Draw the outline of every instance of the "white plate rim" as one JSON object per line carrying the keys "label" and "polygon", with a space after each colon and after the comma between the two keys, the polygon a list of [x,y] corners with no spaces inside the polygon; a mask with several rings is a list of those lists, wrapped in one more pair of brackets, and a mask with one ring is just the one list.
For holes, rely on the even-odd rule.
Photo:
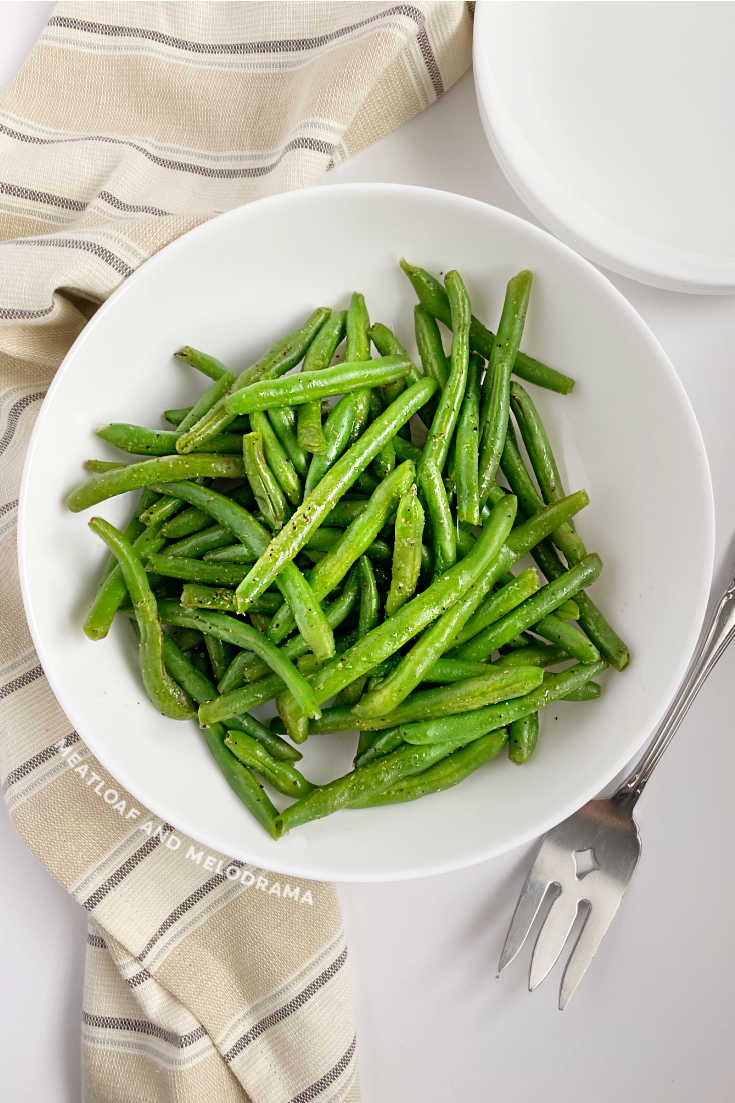
{"label": "white plate rim", "polygon": [[[699,638],[709,598],[714,562],[715,536],[714,495],[708,458],[701,430],[685,388],[660,342],[634,307],[603,273],[583,256],[545,230],[512,213],[482,201],[451,192],[414,185],[387,183],[344,183],[269,196],[246,205],[249,212],[268,206],[288,205],[296,197],[312,196],[347,193],[429,195],[467,207],[492,211],[494,215],[553,242],[553,247],[564,251],[576,263],[585,267],[590,278],[605,286],[665,366],[673,387],[677,390],[696,442],[707,494],[706,560],[702,567],[697,604],[679,668],[674,672],[649,730],[630,739],[620,751],[613,764],[594,786],[587,786],[576,799],[563,802],[555,813],[541,816],[526,831],[507,841],[482,846],[467,854],[424,866],[349,876],[307,858],[303,868],[274,859],[271,853],[265,858],[250,847],[247,859],[249,865],[307,879],[367,883],[408,880],[452,872],[497,856],[539,837],[604,789],[634,757],[657,727],[686,671]],[[53,396],[75,355],[88,338],[92,326],[103,324],[106,313],[115,308],[141,271],[161,263],[161,257],[187,247],[192,238],[209,233],[213,224],[237,218],[246,207],[238,207],[220,214],[174,239],[142,264],[107,299],[77,337],[53,377],[32,431],[24,462],[19,495],[18,536],[18,566],[24,608],[33,643],[48,683],[62,710],[78,732],[73,716],[76,710],[65,706],[63,687],[58,684],[36,622],[25,554],[26,534],[26,498],[32,458],[41,436]],[[165,804],[142,793],[134,777],[116,768],[111,775],[148,809],[165,822],[175,822]],[[178,829],[214,850],[227,855],[228,843],[198,826],[194,831],[184,825]],[[79,730],[80,738],[105,765],[104,742]]]}
{"label": "white plate rim", "polygon": [[735,292],[735,259],[731,265],[731,275],[722,276],[722,264],[714,268],[703,254],[659,250],[652,241],[639,239],[637,247],[620,253],[608,245],[602,228],[584,220],[578,212],[576,220],[570,206],[562,210],[544,187],[541,180],[523,172],[514,148],[513,138],[504,125],[497,84],[488,58],[482,44],[494,34],[489,11],[494,5],[480,2],[476,8],[473,39],[473,71],[478,108],[486,138],[504,175],[521,200],[549,231],[591,261],[627,278],[665,290],[702,295],[728,295]]}

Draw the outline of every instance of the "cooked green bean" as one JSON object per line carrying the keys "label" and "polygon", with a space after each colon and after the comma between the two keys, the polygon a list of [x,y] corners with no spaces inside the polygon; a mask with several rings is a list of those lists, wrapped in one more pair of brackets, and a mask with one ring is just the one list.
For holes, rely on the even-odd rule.
{"label": "cooked green bean", "polygon": [[439,469],[435,463],[422,457],[419,467],[419,488],[429,514],[432,542],[434,573],[440,574],[453,565],[457,557],[455,524],[445,486]]}
{"label": "cooked green bean", "polygon": [[537,744],[539,732],[539,717],[538,712],[533,712],[509,724],[508,732],[508,753],[510,760],[517,764],[523,764],[531,757]]}
{"label": "cooked green bean", "polygon": [[[440,333],[433,314],[427,310],[419,303],[414,309],[415,336],[424,373],[435,380],[442,390],[446,385],[449,372],[449,364],[444,349]],[[449,298],[443,286],[441,290],[446,301],[447,309],[446,319],[449,324],[450,314]]]}
{"label": "cooked green bean", "polygon": [[492,652],[510,641],[521,632],[536,625],[545,617],[556,610],[568,597],[578,593],[580,589],[598,577],[603,565],[597,555],[590,555],[555,581],[549,583],[512,610],[485,628],[457,650],[457,657],[480,661],[489,656]]}
{"label": "cooked green bean", "polygon": [[[303,361],[302,370],[308,372],[321,370],[328,367],[345,331],[346,311],[339,311],[331,314],[324,322],[309,348]],[[315,453],[322,452],[327,448],[323,432],[321,414],[321,403],[317,401],[301,405],[297,411],[297,438],[299,444],[305,451]]]}
{"label": "cooked green bean", "polygon": [[[165,549],[166,556],[182,556],[198,559],[210,552],[221,548],[232,540],[232,535],[230,531],[222,526],[215,524],[194,533],[177,541],[168,544]],[[208,516],[206,521],[212,520]]]}
{"label": "cooked green bean", "polygon": [[[402,260],[400,265],[412,284],[421,304],[429,314],[438,319],[446,325],[450,325],[450,314],[448,298],[442,284],[427,271]],[[515,374],[528,381],[556,392],[566,394],[574,388],[574,379],[519,351],[514,367]],[[470,348],[489,360],[495,340],[495,335],[473,316],[470,329]]]}
{"label": "cooked green bean", "polygon": [[163,598],[159,603],[159,614],[164,623],[191,628],[216,636],[224,641],[256,654],[265,662],[290,690],[307,716],[318,718],[320,710],[311,687],[284,652],[277,648],[251,626],[223,613],[183,609],[179,604]]}
{"label": "cooked green bean", "polygon": [[[441,614],[404,656],[394,671],[358,703],[355,710],[361,718],[361,726],[367,727],[366,720],[384,714],[390,714],[423,679],[425,674],[451,645],[455,637],[475,611],[499,573],[497,565],[501,558],[507,559],[506,544],[516,515],[516,499],[509,495],[494,508],[490,519],[484,527],[474,550],[461,563],[469,567],[465,588],[459,589],[452,605]],[[473,659],[477,656],[461,654],[457,657]]]}
{"label": "cooked green bean", "polygon": [[357,392],[342,398],[335,406],[329,415],[323,429],[326,445],[325,450],[313,456],[307,474],[304,493],[307,497],[314,489],[340,456],[344,453],[349,444],[362,401],[361,393]]}
{"label": "cooked green bean", "polygon": [[[433,381],[425,380],[404,391],[366,430],[358,442],[350,447],[331,468],[313,492],[308,495],[286,524],[272,539],[266,553],[261,556],[237,590],[237,598],[240,611],[245,611],[252,600],[265,590],[306,544],[312,532],[318,528],[336,503],[375,457],[385,443],[393,437],[398,427],[407,422],[436,387]],[[117,473],[113,472],[108,476],[97,476],[97,478],[114,478]]]}
{"label": "cooked green bean", "polygon": [[[314,568],[309,577],[309,581],[316,600],[320,601],[335,588],[357,560],[368,550],[376,536],[396,509],[401,497],[412,484],[415,472],[412,462],[406,461],[387,476],[374,492],[362,514],[352,521],[327,553]],[[293,630],[294,622],[289,610],[285,607],[274,619],[268,634],[275,643],[281,641]]]}
{"label": "cooked green bean", "polygon": [[457,423],[455,442],[455,465],[457,489],[457,518],[459,522],[475,525],[480,525],[479,488],[479,431],[481,380],[484,361],[474,352],[469,359],[467,384]]}
{"label": "cooked green bean", "polygon": [[[358,638],[362,638],[377,625],[380,617],[380,598],[373,568],[368,558],[364,555],[357,561],[357,570],[360,587],[360,596],[357,634]],[[353,705],[361,696],[367,676],[363,675],[342,690],[339,699],[339,703],[346,706]]]}
{"label": "cooked green bean", "polygon": [[[488,664],[467,661],[444,656],[439,659],[424,673],[423,682],[446,684],[464,680],[483,675],[488,669]],[[536,665],[532,661],[526,665]]]}
{"label": "cooked green bean", "polygon": [[460,275],[455,271],[449,271],[445,280],[450,306],[453,334],[449,373],[438,400],[437,411],[431,425],[419,467],[419,477],[423,463],[434,463],[439,471],[443,471],[465,391],[468,371],[469,345],[468,341],[471,312],[469,297]]}
{"label": "cooked green bean", "polygon": [[409,459],[416,464],[421,459],[422,449],[415,445],[409,440],[397,436],[394,440],[394,446],[397,456],[401,459]]}
{"label": "cooked green bean", "polygon": [[[121,450],[132,454],[156,456],[176,455],[176,443],[181,433],[176,430],[160,430],[124,423],[111,423],[96,431],[97,436]],[[217,453],[239,454],[241,447],[241,437],[234,433],[224,433],[212,438],[206,444],[206,452]]]}
{"label": "cooked green bean", "polygon": [[263,452],[262,439],[259,433],[252,432],[243,436],[243,460],[245,473],[260,511],[270,529],[277,530],[282,527],[289,515],[288,503],[273,473],[267,463]]}
{"label": "cooked green bean", "polygon": [[67,498],[67,507],[73,512],[79,512],[111,497],[136,489],[175,480],[196,478],[201,476],[231,478],[241,477],[243,472],[242,460],[236,456],[196,453],[188,456],[170,456],[158,457],[131,464],[124,467],[95,475],[73,491]]}
{"label": "cooked green bean", "polygon": [[490,486],[494,483],[503,450],[508,422],[510,398],[510,376],[516,361],[526,315],[533,274],[526,270],[513,277],[508,283],[498,331],[489,360],[483,391],[480,421],[479,491],[481,504],[486,501]]}
{"label": "cooked green bean", "polygon": [[107,461],[96,459],[86,459],[83,464],[84,470],[95,474],[104,473],[113,470],[118,470],[127,465],[112,461]]}
{"label": "cooked green bean", "polygon": [[568,654],[582,662],[594,662],[600,658],[600,651],[583,632],[579,631],[576,625],[562,619],[552,612],[540,620],[533,626],[533,632],[541,636],[564,649]]}
{"label": "cooked green bean", "polygon": [[[115,616],[128,591],[122,571],[116,558],[115,566],[104,576],[98,588],[83,626],[84,633],[92,640],[103,639],[108,633]],[[137,535],[131,544],[135,552],[143,561],[150,552],[158,551],[166,542],[156,527],[149,526]],[[126,538],[131,538],[127,533]]]}
{"label": "cooked green bean", "polygon": [[302,478],[306,476],[309,466],[309,457],[298,441],[295,429],[296,421],[295,408],[286,406],[268,409],[267,416],[277,437],[298,475]]}
{"label": "cooked green bean", "polygon": [[272,802],[256,779],[252,771],[237,760],[225,744],[226,732],[223,726],[216,724],[205,729],[203,733],[208,747],[228,783],[238,797],[256,819],[274,839],[278,839],[282,833],[279,814]]}
{"label": "cooked green bean", "polygon": [[412,484],[408,491],[403,494],[398,504],[395,519],[395,537],[390,588],[385,603],[385,613],[388,618],[402,605],[413,596],[417,585],[421,567],[422,538],[425,520],[423,508],[418,498],[416,485]]}
{"label": "cooked green bean", "polygon": [[207,354],[190,346],[183,346],[174,353],[175,358],[191,365],[214,381],[218,380],[227,375],[231,375],[226,367],[222,362]]}
{"label": "cooked green bean", "polygon": [[[384,401],[387,405],[394,400],[407,385],[420,381],[421,374],[415,364],[411,361],[405,348],[391,330],[382,323],[374,323],[368,330],[368,336],[381,356],[398,356],[408,360],[410,364],[409,372],[405,380],[400,380],[381,388]],[[401,434],[410,435],[409,426],[403,426]]]}
{"label": "cooked green bean", "polygon": [[134,548],[121,532],[102,518],[91,518],[89,526],[106,544],[117,560],[128,592],[131,598],[140,635],[139,655],[142,678],[146,689],[155,706],[165,715],[174,719],[185,719],[195,714],[190,699],[173,680],[167,672],[163,657],[163,633],[156,605],[156,600],[150,588],[144,568]]}
{"label": "cooked green bean", "polygon": [[319,371],[260,381],[233,392],[226,400],[227,409],[236,414],[249,414],[255,411],[288,405],[293,406],[359,390],[368,387],[381,386],[403,378],[409,373],[409,362],[399,357],[383,357],[366,362],[360,361],[348,361]]}
{"label": "cooked green bean", "polygon": [[[231,385],[228,395],[261,379],[274,377],[283,374],[300,361],[329,312],[327,308],[319,308],[313,312],[301,328],[276,342],[260,360],[243,371]],[[229,425],[235,417],[226,405],[227,394],[223,395],[212,405],[210,409],[184,432],[177,442],[177,451],[185,454],[215,436]]]}
{"label": "cooked green bean", "polygon": [[564,619],[578,621],[580,613],[578,604],[575,599],[569,598],[560,606],[556,609],[556,614]]}
{"label": "cooked green bean", "polygon": [[148,526],[161,526],[179,512],[182,508],[182,502],[162,494],[157,496],[157,500],[148,507],[140,514],[140,518],[143,523]]}
{"label": "cooked green bean", "polygon": [[203,638],[212,673],[217,682],[222,676],[229,665],[230,660],[225,643],[219,638],[208,633],[204,633]]}
{"label": "cooked green bean", "polygon": [[333,707],[323,710],[322,717],[309,723],[310,734],[318,734],[357,729],[368,731],[380,731],[416,721],[453,715],[476,710],[492,703],[502,702],[528,694],[543,683],[543,671],[537,667],[516,667],[500,670],[487,666],[483,674],[474,678],[412,693],[406,696],[397,707],[386,713],[364,718],[356,707]]}
{"label": "cooked green bean", "polygon": [[228,730],[225,744],[239,761],[259,773],[278,791],[290,796],[300,797],[309,793],[315,788],[300,772],[296,767],[271,755],[259,740],[240,730]]}
{"label": "cooked green bean", "polygon": [[532,567],[515,576],[510,576],[508,580],[498,579],[502,584],[498,590],[490,594],[453,640],[453,647],[458,648],[491,624],[519,605],[538,590],[539,586],[538,574]]}
{"label": "cooked green bean", "polygon": [[[252,550],[254,556],[262,556],[268,547],[268,533],[248,512],[244,507],[209,488],[203,488],[192,482],[176,482],[167,486],[168,491],[174,496],[198,507],[210,514],[216,521],[230,530],[236,538]],[[334,653],[334,638],[326,618],[305,578],[294,564],[290,563],[279,573],[276,583],[293,612],[297,626],[310,647],[323,661]]]}
{"label": "cooked green bean", "polygon": [[483,708],[448,717],[402,725],[397,729],[402,741],[411,744],[438,744],[443,747],[454,741],[465,743],[496,728],[505,726],[543,708],[596,677],[607,665],[603,662],[578,664],[560,673],[546,675],[541,686],[522,697]]}
{"label": "cooked green bean", "polygon": [[564,661],[570,657],[564,649],[558,646],[539,643],[516,649],[511,652],[502,654],[493,662],[492,666],[507,668],[520,665],[536,665],[544,667]]}
{"label": "cooked green bean", "polygon": [[389,788],[358,799],[350,804],[349,808],[366,808],[411,801],[435,792],[442,791],[459,783],[480,767],[497,756],[506,744],[508,737],[506,729],[501,728],[477,739],[467,746],[455,751],[423,772],[404,778]]}
{"label": "cooked green bean", "polygon": [[[394,469],[396,460],[396,453],[393,441],[389,441],[380,451],[373,462],[373,467],[375,474],[378,478],[383,478]],[[377,390],[370,390],[370,416],[373,421],[382,412],[384,407],[379,394]],[[365,479],[368,473],[364,473],[361,477],[361,483]]]}
{"label": "cooked green bean", "polygon": [[266,414],[262,412],[254,412],[250,417],[252,430],[260,435],[265,462],[275,477],[280,488],[288,501],[295,506],[302,500],[302,485],[298,475],[293,465],[274,430]]}
{"label": "cooked green bean", "polygon": [[392,786],[406,776],[427,768],[444,757],[452,749],[451,744],[443,745],[402,747],[366,766],[357,768],[346,775],[331,782],[292,803],[281,813],[277,821],[278,828],[284,833],[297,826],[328,815],[348,805]]}
{"label": "cooked green bean", "polygon": [[179,579],[185,581],[226,586],[236,586],[248,572],[248,565],[210,563],[197,559],[180,556],[157,553],[148,553],[145,563],[147,571],[169,578]]}
{"label": "cooked green bean", "polygon": [[[564,496],[564,490],[556,461],[542,420],[530,395],[520,384],[512,383],[510,394],[512,409],[544,499],[548,503]],[[585,554],[583,550],[580,559]]]}
{"label": "cooked green bean", "polygon": [[177,428],[191,409],[193,407],[187,407],[170,409],[163,412],[161,417],[171,425]]}
{"label": "cooked green bean", "polygon": [[[181,421],[177,431],[181,434],[188,433],[194,425],[201,421],[218,403],[222,401],[234,382],[234,376],[228,372],[215,381],[200,397]],[[213,436],[219,436],[218,432]]]}
{"label": "cooked green bean", "polygon": [[182,509],[169,519],[164,522],[161,527],[161,532],[168,540],[177,540],[198,532],[210,525],[211,520],[206,513],[193,507]]}

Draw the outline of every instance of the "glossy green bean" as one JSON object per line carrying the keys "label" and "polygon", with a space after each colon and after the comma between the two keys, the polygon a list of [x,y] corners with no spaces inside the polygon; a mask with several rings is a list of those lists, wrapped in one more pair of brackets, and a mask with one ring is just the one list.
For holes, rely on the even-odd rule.
{"label": "glossy green bean", "polygon": [[397,783],[404,777],[427,768],[448,754],[452,745],[441,746],[436,744],[429,747],[402,747],[366,766],[357,768],[346,775],[334,780],[292,803],[281,814],[277,822],[280,830],[284,833],[299,825],[321,818],[347,806],[354,801],[364,799]]}
{"label": "glossy green bean", "polygon": [[571,657],[563,648],[538,642],[500,655],[492,664],[496,668],[508,668],[520,665],[535,665],[545,667],[567,660]]}
{"label": "glossy green bean", "polygon": [[91,518],[89,526],[106,544],[118,561],[127,591],[130,595],[140,635],[139,654],[141,673],[146,690],[155,706],[165,715],[174,719],[186,719],[195,713],[190,699],[173,680],[167,672],[163,657],[163,634],[154,596],[150,588],[145,571],[137,553],[124,535],[102,518]]}
{"label": "glossy green bean", "polygon": [[509,724],[508,732],[508,755],[511,761],[517,764],[523,764],[531,757],[537,744],[539,732],[539,717],[538,712],[533,712]]}
{"label": "glossy green bean", "polygon": [[597,578],[602,570],[602,563],[598,556],[590,555],[554,581],[547,584],[515,608],[490,624],[457,650],[457,657],[480,661],[527,629],[531,628],[549,614],[554,612],[564,601]]}
{"label": "glossy green bean", "polygon": [[[392,402],[406,386],[421,381],[421,372],[411,360],[405,348],[391,330],[382,323],[375,323],[368,329],[368,336],[381,356],[398,356],[408,360],[410,364],[409,372],[405,380],[399,380],[382,388],[382,394],[385,404]],[[411,433],[407,425],[400,431],[407,436]]]}
{"label": "glossy green bean", "polygon": [[474,352],[469,359],[467,384],[457,423],[455,442],[455,465],[457,492],[457,521],[474,525],[480,525],[479,486],[479,431],[481,380],[484,361]]}
{"label": "glossy green bean", "polygon": [[333,707],[325,709],[319,719],[309,723],[310,734],[318,734],[355,729],[377,731],[394,728],[406,723],[464,713],[495,703],[523,696],[534,690],[542,684],[544,674],[540,668],[531,666],[517,667],[499,670],[486,666],[484,674],[473,678],[409,694],[391,711],[365,719],[356,707]]}
{"label": "glossy green bean", "polygon": [[444,469],[466,388],[469,354],[469,329],[471,314],[469,296],[459,273],[453,270],[447,273],[445,281],[450,305],[453,334],[449,373],[438,400],[437,410],[431,425],[418,470],[420,479],[423,464],[433,463],[441,473]]}
{"label": "glossy green bean", "polygon": [[140,514],[140,519],[148,526],[161,526],[176,515],[182,508],[182,502],[162,494],[157,496],[156,500]]}
{"label": "glossy green bean", "polygon": [[[447,325],[450,325],[450,313],[447,295],[440,281],[425,270],[401,260],[401,266],[414,288],[421,304],[428,313]],[[566,394],[574,388],[574,379],[519,351],[514,367],[515,374],[528,381],[556,392]],[[470,329],[470,348],[489,360],[495,340],[495,335],[473,316]]]}
{"label": "glossy green bean", "polygon": [[[396,461],[396,452],[392,439],[380,450],[373,463],[373,470],[377,478],[383,478],[394,469]],[[370,416],[373,421],[384,409],[379,392],[373,388],[370,393]],[[367,473],[363,473],[361,480],[365,479]]]}
{"label": "glossy green bean", "polygon": [[[357,561],[357,570],[360,589],[360,595],[357,637],[362,638],[378,624],[380,617],[380,598],[373,568],[369,559],[364,555]],[[359,700],[365,685],[367,676],[363,675],[342,690],[339,699],[339,703],[349,707]]]}
{"label": "glossy green bean", "polygon": [[67,499],[67,507],[73,512],[79,512],[109,498],[131,490],[171,481],[201,477],[237,478],[242,476],[243,470],[242,460],[237,456],[197,453],[187,456],[172,456],[158,457],[131,464],[124,467],[95,475],[71,492]]}
{"label": "glossy green bean", "polygon": [[[190,558],[199,559],[207,553],[223,547],[232,540],[232,533],[223,526],[215,524],[167,545],[165,551],[167,556],[183,556]],[[208,516],[206,521],[212,520]]]}
{"label": "glossy green bean", "polygon": [[309,793],[315,788],[292,764],[278,759],[271,755],[259,740],[240,730],[228,730],[225,744],[239,761],[262,775],[272,786],[280,792],[290,796],[299,797]]}
{"label": "glossy green bean", "polygon": [[575,599],[569,598],[556,610],[556,614],[564,619],[573,620],[579,620],[580,613],[578,604]]}
{"label": "glossy green bean", "polygon": [[274,839],[278,839],[282,833],[278,811],[255,777],[251,770],[238,761],[225,744],[226,734],[225,728],[218,724],[205,728],[203,734],[208,747],[228,783],[241,801],[256,819]]}
{"label": "glossy green bean", "polygon": [[[83,630],[89,639],[98,640],[106,637],[116,614],[128,591],[121,569],[117,561],[113,556],[114,568],[107,572],[99,585],[83,626]],[[149,526],[137,534],[132,543],[132,547],[141,560],[145,559],[150,552],[158,551],[166,542],[156,527]],[[124,534],[129,541],[131,531]]]}
{"label": "glossy green bean", "polygon": [[225,643],[219,638],[208,633],[203,634],[205,647],[213,676],[217,681],[221,678],[229,665],[230,660]]}
{"label": "glossy green bean", "polygon": [[522,697],[457,715],[400,726],[397,730],[402,740],[410,744],[438,744],[445,747],[450,742],[468,743],[479,735],[511,723],[543,708],[596,677],[607,665],[603,662],[576,665],[558,674],[546,675],[541,686]]}
{"label": "glossy green bean", "polygon": [[[230,530],[236,538],[252,550],[254,557],[262,556],[269,545],[268,533],[248,512],[244,507],[209,488],[204,488],[190,482],[175,482],[166,487],[170,493],[207,512],[217,522]],[[276,583],[293,613],[298,628],[309,646],[323,661],[334,653],[334,639],[327,620],[305,578],[294,564],[290,563],[279,573]]]}
{"label": "glossy green bean", "polygon": [[418,582],[421,566],[422,538],[425,520],[424,510],[418,497],[416,484],[412,484],[402,496],[397,506],[395,520],[395,537],[392,562],[391,582],[385,604],[385,613],[388,618],[414,595]]}
{"label": "glossy green bean", "polygon": [[275,432],[266,414],[262,412],[255,412],[249,416],[253,431],[260,434],[265,462],[274,475],[281,490],[292,506],[298,505],[302,497],[302,486],[301,481],[293,465]]}
{"label": "glossy green bean", "polygon": [[[182,589],[180,600],[182,605],[186,608],[195,608],[212,609],[229,612],[235,612],[234,590],[222,587],[213,587],[196,583],[186,582]],[[251,607],[251,612],[271,614],[281,606],[281,599],[279,595],[268,593],[263,595]]]}
{"label": "glossy green bean", "polygon": [[460,748],[421,773],[404,778],[389,788],[354,801],[349,808],[367,808],[411,801],[435,792],[440,792],[456,785],[499,754],[507,743],[508,735],[506,729],[501,728],[477,739],[466,747]]}
{"label": "glossy green bean", "polygon": [[[414,309],[415,336],[424,373],[435,380],[442,389],[446,386],[449,373],[449,365],[435,317],[419,303]],[[447,323],[450,317],[449,298],[443,286],[441,290],[445,298],[447,309]]]}
{"label": "glossy green bean", "polygon": [[313,456],[307,474],[304,494],[308,496],[349,445],[362,400],[359,392],[344,396],[335,406],[329,415],[323,428],[326,444],[324,451]]}
{"label": "glossy green bean", "polygon": [[295,408],[286,406],[267,410],[267,416],[277,437],[298,475],[302,478],[306,476],[309,466],[309,457],[298,441],[295,429]]}
{"label": "glossy green bean", "polygon": [[315,718],[321,714],[312,689],[285,653],[277,648],[260,633],[249,625],[223,613],[185,609],[177,603],[164,599],[159,602],[159,614],[164,623],[191,628],[216,636],[226,642],[255,654],[265,662],[291,692],[306,715]]}
{"label": "glossy green bean", "polygon": [[118,470],[126,465],[118,462],[95,459],[86,459],[83,464],[84,470],[95,474],[104,473],[113,470]]}
{"label": "glossy green bean", "polygon": [[440,574],[453,565],[457,557],[455,524],[445,486],[439,469],[435,463],[427,460],[422,456],[419,466],[418,478],[419,488],[429,516],[432,539],[432,549],[435,574]]}
{"label": "glossy green bean", "polygon": [[206,513],[193,507],[189,507],[178,512],[161,526],[161,533],[169,540],[178,540],[198,532],[211,525],[211,520]]}
{"label": "glossy green bean", "polygon": [[488,626],[498,620],[519,605],[538,590],[540,584],[538,574],[532,567],[515,576],[510,576],[507,582],[502,579],[497,580],[503,583],[498,590],[490,594],[453,640],[453,645],[456,649],[471,639]]}
{"label": "glossy green bean", "polygon": [[533,632],[561,647],[571,656],[582,662],[590,662],[597,661],[600,657],[600,652],[590,639],[573,624],[552,613],[539,620],[533,627]]}
{"label": "glossy green bean", "polygon": [[[235,377],[228,372],[215,381],[200,397],[181,421],[178,427],[179,434],[189,433],[192,427],[206,417],[213,408],[222,401],[234,382]],[[218,436],[221,434],[217,433],[212,436]],[[222,428],[229,428],[229,425]]]}
{"label": "glossy green bean", "polygon": [[[564,496],[564,490],[556,461],[544,425],[537,408],[528,392],[520,384],[513,382],[511,386],[510,396],[512,409],[544,499],[548,503]],[[580,557],[584,555],[583,550]]]}
{"label": "glossy green bean", "polygon": [[152,552],[147,555],[145,564],[148,571],[164,577],[179,579],[183,581],[225,586],[236,586],[248,572],[248,565],[209,563],[198,559]]}
{"label": "glossy green bean", "polygon": [[227,375],[231,375],[226,366],[219,360],[191,346],[183,346],[173,354],[175,358],[192,366],[214,381],[218,380]]}
{"label": "glossy green bean", "polygon": [[262,438],[258,432],[252,432],[243,436],[243,460],[245,473],[259,509],[270,530],[278,530],[284,525],[289,515],[288,504],[279,484],[266,461],[263,451]]}
{"label": "glossy green bean", "polygon": [[[309,348],[303,361],[302,370],[308,372],[322,370],[329,366],[336,349],[343,337],[345,331],[346,311],[333,312],[324,322]],[[300,406],[297,411],[297,439],[299,444],[305,451],[313,453],[323,452],[327,447],[322,427],[321,402],[315,401]]]}
{"label": "glossy green bean", "polygon": [[[229,394],[264,378],[272,378],[283,374],[300,361],[322,324],[329,314],[328,308],[319,308],[313,312],[301,328],[276,342],[261,359],[240,373],[229,389]],[[210,409],[184,432],[177,442],[177,452],[188,453],[226,428],[234,420],[234,415],[226,405],[227,395],[223,395],[212,405]]]}
{"label": "glossy green bean", "polygon": [[409,362],[399,357],[385,357],[366,362],[358,361],[348,361],[319,371],[260,381],[232,393],[226,400],[226,407],[234,414],[249,414],[255,411],[288,405],[292,406],[357,391],[367,387],[381,386],[406,377],[409,370]]}
{"label": "glossy green bean", "polygon": [[510,399],[510,377],[515,364],[525,321],[533,274],[526,270],[513,277],[508,283],[498,331],[488,363],[483,391],[480,421],[479,493],[481,504],[486,501],[490,486],[494,483],[503,450],[508,423]]}
{"label": "glossy green bean", "polygon": [[[97,436],[121,450],[132,454],[153,456],[176,455],[176,443],[180,435],[178,430],[158,430],[126,423],[111,423],[96,431]],[[222,433],[210,439],[205,446],[209,453],[239,454],[241,447],[241,436],[235,433]]]}
{"label": "glossy green bean", "polygon": [[[237,598],[240,611],[245,611],[252,600],[265,590],[306,544],[312,532],[320,526],[333,507],[375,457],[385,443],[393,437],[398,427],[406,423],[436,387],[433,381],[425,380],[404,391],[366,430],[358,442],[350,447],[330,469],[313,492],[308,495],[286,524],[272,539],[266,553],[261,556],[237,590]],[[109,476],[97,476],[97,478],[116,477],[114,472]]]}
{"label": "glossy green bean", "polygon": [[[354,564],[369,548],[382,528],[394,512],[402,496],[412,484],[415,472],[412,462],[406,461],[383,480],[369,500],[363,513],[354,519],[312,571],[308,579],[316,600],[321,601],[338,585]],[[275,618],[269,630],[269,637],[275,642],[282,640],[293,630],[294,622],[289,610],[285,607]]]}
{"label": "glossy green bean", "polygon": [[[366,719],[392,713],[423,679],[426,673],[451,645],[457,634],[479,606],[498,573],[497,563],[507,558],[506,542],[511,531],[516,512],[516,499],[509,494],[495,509],[482,531],[473,552],[460,562],[468,568],[464,589],[458,589],[454,602],[442,613],[403,657],[398,665],[381,684],[370,691],[355,707],[361,719],[361,726],[366,727]],[[459,656],[473,659],[477,656]]]}

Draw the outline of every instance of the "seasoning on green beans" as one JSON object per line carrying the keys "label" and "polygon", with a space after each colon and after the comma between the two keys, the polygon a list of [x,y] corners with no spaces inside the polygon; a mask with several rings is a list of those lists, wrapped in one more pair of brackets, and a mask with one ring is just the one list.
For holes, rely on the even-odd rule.
{"label": "seasoning on green beans", "polygon": [[424,510],[418,497],[416,484],[414,482],[406,493],[402,495],[397,507],[395,519],[395,531],[390,588],[385,603],[385,615],[390,616],[402,605],[413,596],[417,586],[421,567],[422,539],[425,521]]}

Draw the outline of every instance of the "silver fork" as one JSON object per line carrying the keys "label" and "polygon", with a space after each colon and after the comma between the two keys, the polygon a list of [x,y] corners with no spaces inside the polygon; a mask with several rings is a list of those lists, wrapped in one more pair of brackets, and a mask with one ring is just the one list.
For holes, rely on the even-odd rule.
{"label": "silver fork", "polygon": [[633,815],[636,802],[704,682],[735,635],[735,576],[730,582],[710,620],[685,679],[643,757],[611,798],[593,800],[544,836],[517,903],[498,965],[499,974],[516,956],[527,938],[547,894],[556,893],[537,937],[530,964],[529,985],[531,992],[546,978],[560,956],[580,910],[588,912],[567,963],[560,988],[559,1009],[564,1010],[590,964],[616,912],[639,859],[642,845]]}

